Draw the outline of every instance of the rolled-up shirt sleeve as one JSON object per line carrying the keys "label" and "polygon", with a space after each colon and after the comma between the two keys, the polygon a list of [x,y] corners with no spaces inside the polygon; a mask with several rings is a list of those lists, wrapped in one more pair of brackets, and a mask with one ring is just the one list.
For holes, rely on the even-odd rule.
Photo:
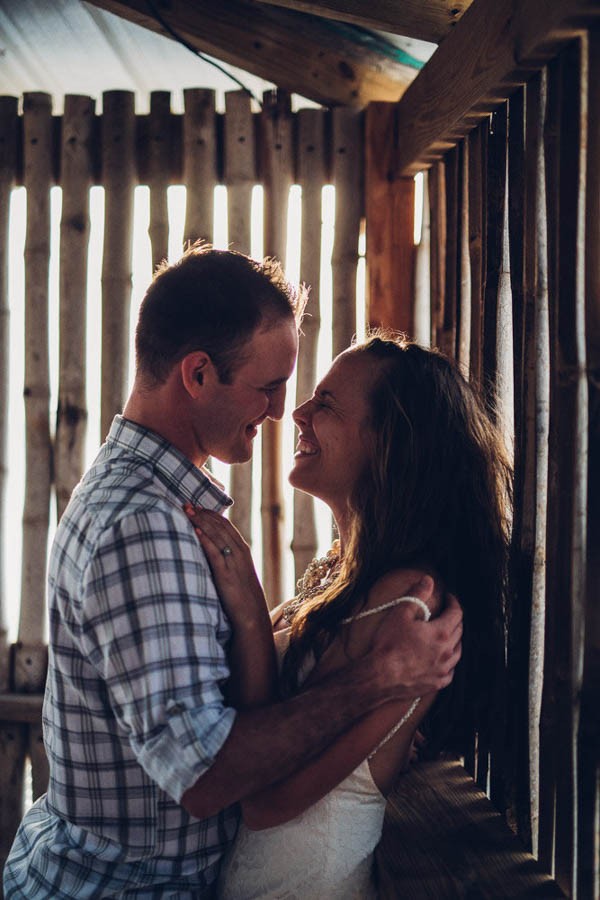
{"label": "rolled-up shirt sleeve", "polygon": [[211,765],[228,736],[235,719],[235,711],[224,703],[223,686],[229,675],[225,649],[230,630],[215,589],[205,557],[183,512],[152,508],[128,514],[103,531],[95,547],[82,584],[80,617],[82,650],[105,683],[109,706],[143,770],[176,802]]}

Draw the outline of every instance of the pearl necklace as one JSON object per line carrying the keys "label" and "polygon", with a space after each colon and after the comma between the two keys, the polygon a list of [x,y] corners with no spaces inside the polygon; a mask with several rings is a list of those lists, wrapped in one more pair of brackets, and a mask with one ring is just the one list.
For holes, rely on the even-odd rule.
{"label": "pearl necklace", "polygon": [[338,574],[341,566],[340,541],[336,539],[325,557],[313,559],[309,564],[302,578],[297,581],[297,595],[282,609],[282,617],[288,624],[292,623],[297,612],[304,602],[322,592],[335,578]]}

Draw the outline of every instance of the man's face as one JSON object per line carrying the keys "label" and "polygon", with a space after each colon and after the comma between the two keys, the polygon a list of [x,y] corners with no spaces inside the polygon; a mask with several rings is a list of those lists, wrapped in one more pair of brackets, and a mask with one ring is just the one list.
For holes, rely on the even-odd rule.
{"label": "man's face", "polygon": [[266,418],[279,419],[283,416],[286,392],[286,384],[294,368],[298,349],[298,333],[295,321],[290,317],[279,321],[267,330],[257,329],[242,351],[245,361],[235,371],[230,385],[214,380],[204,401],[209,405],[209,416],[204,416],[199,440],[206,454],[230,464],[244,462],[251,458],[254,438],[259,427]]}

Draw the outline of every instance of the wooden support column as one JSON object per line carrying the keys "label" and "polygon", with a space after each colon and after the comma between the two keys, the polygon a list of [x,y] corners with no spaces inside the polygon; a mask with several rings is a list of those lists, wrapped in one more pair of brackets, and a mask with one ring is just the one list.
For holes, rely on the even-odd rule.
{"label": "wooden support column", "polygon": [[365,193],[367,252],[367,317],[369,325],[390,327],[414,335],[414,297],[413,286],[414,264],[414,177],[398,177],[395,164],[396,149],[403,136],[395,134],[396,108],[393,104],[378,102],[369,105],[366,111]]}

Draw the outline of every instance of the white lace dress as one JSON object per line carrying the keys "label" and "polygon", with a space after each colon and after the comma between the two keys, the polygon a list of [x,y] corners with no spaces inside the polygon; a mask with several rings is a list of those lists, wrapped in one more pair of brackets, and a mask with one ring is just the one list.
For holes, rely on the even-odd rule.
{"label": "white lace dress", "polygon": [[[217,896],[222,900],[343,900],[376,900],[378,895],[373,875],[373,852],[381,837],[386,801],[374,781],[366,758],[347,778],[314,805],[292,820],[277,826],[257,831],[251,830],[241,823],[234,843],[224,860],[219,881]],[[417,598],[403,597],[360,614],[356,618],[376,613],[402,602],[417,602],[429,619],[429,609]],[[281,661],[289,643],[289,628],[274,632],[278,654]],[[396,732],[417,707],[418,699],[371,755]]]}

